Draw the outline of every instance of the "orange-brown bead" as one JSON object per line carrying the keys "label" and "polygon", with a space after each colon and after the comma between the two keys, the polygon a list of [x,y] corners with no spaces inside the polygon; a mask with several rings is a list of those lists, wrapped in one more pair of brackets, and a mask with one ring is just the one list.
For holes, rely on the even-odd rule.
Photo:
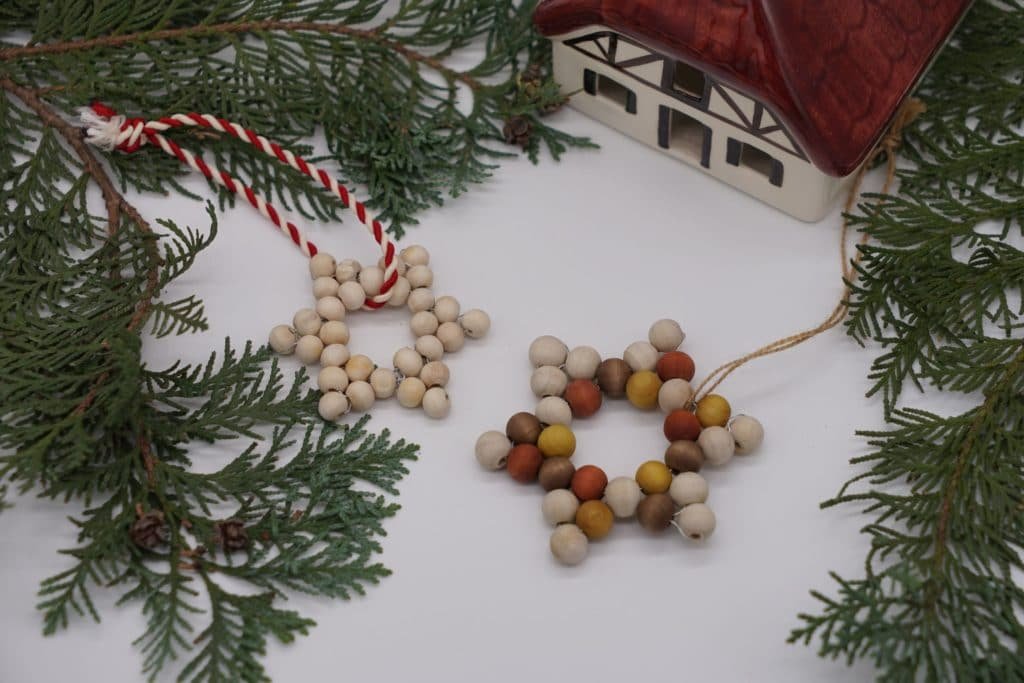
{"label": "orange-brown bead", "polygon": [[591,380],[579,379],[569,383],[564,393],[564,398],[568,403],[575,418],[586,418],[591,416],[599,410],[602,404],[602,395],[600,390]]}
{"label": "orange-brown bead", "polygon": [[544,458],[539,449],[531,444],[520,444],[513,447],[509,454],[506,466],[511,477],[520,483],[529,483],[537,479],[538,473]]}
{"label": "orange-brown bead", "polygon": [[586,465],[576,470],[572,478],[570,490],[582,501],[586,501],[600,499],[608,482],[607,474],[600,468],[592,465]]}
{"label": "orange-brown bead", "polygon": [[696,415],[686,410],[675,410],[666,417],[664,423],[664,433],[669,442],[684,441],[696,441],[702,429],[701,424]]}
{"label": "orange-brown bead", "polygon": [[610,507],[600,500],[589,500],[582,503],[576,513],[575,523],[590,540],[598,540],[608,535],[614,525],[614,515]]}
{"label": "orange-brown bead", "polygon": [[688,381],[693,379],[695,372],[695,365],[693,359],[687,354],[680,351],[672,351],[664,354],[658,362],[656,368],[657,374],[662,381],[668,381],[669,379],[678,378]]}

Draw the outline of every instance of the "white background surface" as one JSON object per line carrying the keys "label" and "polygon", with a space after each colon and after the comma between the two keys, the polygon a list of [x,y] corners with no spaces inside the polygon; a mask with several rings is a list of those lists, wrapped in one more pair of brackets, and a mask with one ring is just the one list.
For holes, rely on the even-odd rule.
{"label": "white background surface", "polygon": [[[560,164],[506,161],[491,182],[425,216],[403,243],[423,242],[432,252],[436,294],[455,294],[465,307],[484,307],[494,320],[491,336],[451,356],[453,412],[439,423],[390,401],[377,405],[371,425],[422,444],[421,458],[401,486],[403,510],[388,523],[383,560],[395,573],[363,598],[347,603],[296,597],[289,604],[320,624],[294,646],[271,645],[266,663],[275,681],[625,681],[851,681],[871,679],[871,666],[825,662],[809,648],[784,643],[799,611],[819,609],[808,589],[833,590],[827,571],[859,577],[868,540],[856,532],[867,520],[851,507],[821,511],[817,506],[855,472],[846,460],[866,450],[854,429],[879,425],[880,405],[864,397],[873,349],[861,349],[839,330],[739,371],[720,388],[736,409],[759,417],[768,435],[761,452],[706,471],[719,528],[707,544],[695,547],[673,531],[653,537],[633,523],[620,523],[579,568],[558,567],[548,552],[548,530],[540,514],[541,490],[478,468],[471,450],[480,431],[502,427],[509,414],[533,407],[526,350],[533,337],[547,333],[618,356],[659,317],[677,318],[689,336],[683,346],[703,373],[769,341],[819,323],[838,299],[838,210],[820,224],[803,224],[568,110],[553,118],[556,125],[599,141],[602,151],[571,151]],[[64,519],[79,508],[22,496],[0,519],[0,682],[140,680],[140,657],[129,643],[144,627],[137,607],[115,608],[113,592],[95,589],[102,625],[77,622],[54,638],[42,638],[35,593],[40,579],[69,566],[56,550],[73,546],[73,528]],[[270,327],[312,302],[305,261],[245,205],[224,214],[219,239],[169,295],[197,290],[206,301],[212,328],[204,334],[148,344],[145,354],[155,367],[179,357],[197,363],[222,346],[223,338],[264,340]],[[619,402],[608,402],[594,419],[577,423],[577,464],[596,463],[613,476],[631,474],[640,462],[662,455],[661,414],[642,414]],[[404,310],[362,315],[353,324],[353,348],[383,362],[410,340]],[[355,221],[313,229],[313,239],[338,257],[376,258],[371,244]],[[206,224],[202,204],[147,196],[137,201],[145,216],[167,216],[200,228]],[[212,468],[230,454],[198,453]]]}

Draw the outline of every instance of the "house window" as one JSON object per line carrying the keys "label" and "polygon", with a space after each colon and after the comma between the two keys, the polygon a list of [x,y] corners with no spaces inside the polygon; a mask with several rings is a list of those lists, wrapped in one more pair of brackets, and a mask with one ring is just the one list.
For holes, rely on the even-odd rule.
{"label": "house window", "polygon": [[747,143],[729,138],[727,146],[727,163],[734,166],[746,167],[769,179],[772,185],[781,186],[783,181],[783,166],[781,162],[762,150]]}
{"label": "house window", "polygon": [[711,129],[707,126],[691,116],[662,105],[659,110],[659,145],[663,148],[676,151],[696,161],[706,168],[710,166],[711,134]]}
{"label": "house window", "polygon": [[705,74],[700,70],[684,62],[679,61],[674,64],[671,82],[671,86],[673,90],[694,99],[699,100],[703,99],[705,90],[706,80]]}
{"label": "house window", "polygon": [[587,68],[584,72],[584,90],[589,94],[607,100],[624,109],[631,114],[637,114],[637,100],[636,93],[615,80],[602,74],[598,74]]}

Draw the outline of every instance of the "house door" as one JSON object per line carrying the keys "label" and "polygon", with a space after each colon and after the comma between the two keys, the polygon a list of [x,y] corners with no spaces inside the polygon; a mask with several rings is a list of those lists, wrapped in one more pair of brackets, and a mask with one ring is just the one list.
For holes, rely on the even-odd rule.
{"label": "house door", "polygon": [[711,144],[711,128],[696,119],[684,113],[666,106],[659,106],[658,136],[659,146],[665,149],[674,150],[687,157],[699,162],[702,167],[708,168],[710,164]]}

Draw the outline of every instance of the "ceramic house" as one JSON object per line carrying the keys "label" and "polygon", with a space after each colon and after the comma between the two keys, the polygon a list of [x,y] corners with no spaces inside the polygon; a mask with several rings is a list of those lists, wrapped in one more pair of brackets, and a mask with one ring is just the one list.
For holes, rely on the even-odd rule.
{"label": "ceramic house", "polygon": [[898,109],[963,16],[971,0],[543,0],[533,16],[539,31],[553,40],[554,77],[572,95],[571,105],[595,118],[805,221],[822,219],[878,141]]}

